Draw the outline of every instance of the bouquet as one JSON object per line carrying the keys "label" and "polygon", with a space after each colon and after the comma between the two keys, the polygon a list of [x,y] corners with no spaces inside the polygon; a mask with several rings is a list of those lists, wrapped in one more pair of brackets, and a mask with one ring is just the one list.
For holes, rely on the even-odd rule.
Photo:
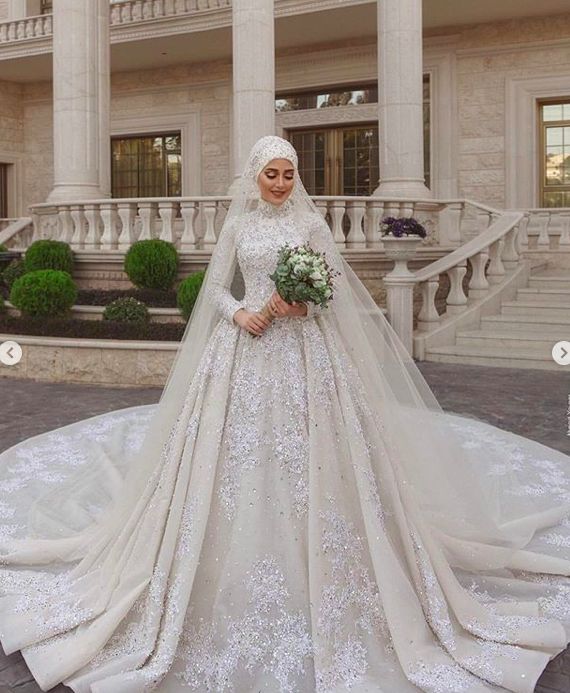
{"label": "bouquet", "polygon": [[[278,257],[276,269],[269,277],[275,282],[276,289],[280,296],[288,303],[310,301],[321,306],[325,307],[332,298],[334,286],[333,277],[340,274],[329,266],[324,255],[313,250],[308,243],[298,246],[285,245],[278,249]],[[260,311],[265,317],[272,321],[274,317],[267,302]]]}

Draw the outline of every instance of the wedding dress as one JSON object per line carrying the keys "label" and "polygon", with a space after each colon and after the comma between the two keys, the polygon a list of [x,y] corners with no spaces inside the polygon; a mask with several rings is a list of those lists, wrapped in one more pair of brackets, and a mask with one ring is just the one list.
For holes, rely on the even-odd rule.
{"label": "wedding dress", "polygon": [[[267,136],[256,143],[238,184],[185,336],[159,403],[111,411],[26,440],[0,454],[0,640],[7,654],[19,649],[43,691],[62,681],[78,693],[115,693],[207,691],[270,692],[447,693],[501,691],[531,692],[546,664],[570,641],[570,458],[554,449],[468,418],[443,413],[389,325],[341,256],[320,213],[315,210],[298,176],[296,153],[287,141]],[[309,305],[307,316],[277,318],[258,338],[232,321],[237,309],[259,310],[275,288],[270,278],[280,245],[307,242],[341,274],[330,306]],[[288,158],[295,166],[295,189],[279,207],[258,198],[255,182],[259,170],[274,158]],[[243,275],[246,293],[239,301],[229,290],[237,263]]]}

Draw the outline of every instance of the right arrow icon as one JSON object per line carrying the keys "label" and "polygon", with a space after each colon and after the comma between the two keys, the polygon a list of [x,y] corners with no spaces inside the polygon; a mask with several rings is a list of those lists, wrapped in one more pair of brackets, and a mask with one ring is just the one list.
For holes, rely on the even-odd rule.
{"label": "right arrow icon", "polygon": [[552,356],[555,362],[560,365],[570,365],[570,341],[559,341],[553,346],[552,351]]}

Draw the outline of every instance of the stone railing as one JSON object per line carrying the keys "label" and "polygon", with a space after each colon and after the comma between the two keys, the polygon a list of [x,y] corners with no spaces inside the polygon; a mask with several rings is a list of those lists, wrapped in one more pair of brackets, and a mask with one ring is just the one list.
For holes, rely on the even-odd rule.
{"label": "stone railing", "polygon": [[[230,197],[210,197],[114,199],[94,200],[53,205],[46,203],[33,206],[34,238],[50,238],[65,241],[75,250],[102,251],[125,251],[137,240],[157,238],[172,242],[180,252],[209,249],[214,245],[229,206]],[[463,201],[411,200],[393,200],[381,198],[348,197],[314,197],[316,205],[329,224],[338,247],[349,249],[382,249],[380,222],[384,216],[415,216],[431,231],[426,243],[452,249],[461,243],[461,223],[464,206]]]}
{"label": "stone railing", "polygon": [[[423,359],[429,343],[442,344],[439,340],[454,337],[457,326],[466,324],[463,315],[470,311],[476,320],[480,315],[471,309],[482,306],[491,296],[494,300],[519,271],[528,270],[529,262],[522,254],[528,247],[526,234],[530,213],[525,211],[499,211],[466,200],[466,204],[481,222],[480,233],[449,254],[411,274],[407,282],[385,277],[388,291],[411,292],[416,285],[421,289],[421,303],[416,332],[412,332],[413,314],[388,317],[396,323],[400,323],[398,333],[408,348],[416,357]],[[437,310],[436,299],[442,275],[447,275],[449,286],[442,314]],[[466,286],[464,282],[468,263],[471,267],[471,275]],[[483,228],[483,217],[488,218]]]}
{"label": "stone railing", "polygon": [[[0,245],[4,245],[10,250],[22,250],[28,247],[34,239],[34,232],[33,221],[31,217],[24,217],[16,219],[4,219],[0,220]],[[1,223],[6,221],[6,224]]]}
{"label": "stone railing", "polygon": [[51,37],[52,33],[52,15],[48,14],[45,15],[33,16],[21,19],[0,22],[0,44],[7,43],[29,39],[33,39]]}
{"label": "stone railing", "polygon": [[195,12],[227,8],[231,6],[231,0],[125,0],[121,2],[113,2],[111,6],[110,25],[116,25],[162,18],[189,14]]}
{"label": "stone railing", "polygon": [[528,218],[524,228],[523,239],[528,245],[529,250],[554,250],[558,248],[570,250],[570,208],[538,208],[527,210]]}

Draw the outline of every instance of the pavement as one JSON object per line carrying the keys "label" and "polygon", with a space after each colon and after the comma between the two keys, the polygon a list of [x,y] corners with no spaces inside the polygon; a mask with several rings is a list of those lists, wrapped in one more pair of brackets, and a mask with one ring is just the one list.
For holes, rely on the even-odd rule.
{"label": "pavement", "polygon": [[[570,366],[567,375],[548,371],[494,368],[422,362],[417,364],[444,410],[472,416],[501,428],[530,438],[570,455]],[[3,416],[0,425],[0,451],[28,437],[92,416],[116,409],[158,401],[161,391],[157,388],[132,389],[49,383],[0,378],[0,398]],[[38,693],[42,690],[35,682],[19,652],[5,656],[0,647],[0,693]],[[534,693],[570,693],[570,647],[548,664],[537,684]],[[58,693],[70,692],[68,687],[59,685],[49,690]]]}

